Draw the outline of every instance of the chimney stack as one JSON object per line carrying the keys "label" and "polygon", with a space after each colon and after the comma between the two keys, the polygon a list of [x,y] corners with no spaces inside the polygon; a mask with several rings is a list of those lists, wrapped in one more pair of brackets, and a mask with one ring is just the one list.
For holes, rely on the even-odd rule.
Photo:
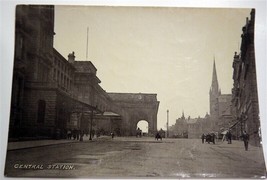
{"label": "chimney stack", "polygon": [[74,63],[75,59],[74,51],[68,55],[68,60],[70,63]]}

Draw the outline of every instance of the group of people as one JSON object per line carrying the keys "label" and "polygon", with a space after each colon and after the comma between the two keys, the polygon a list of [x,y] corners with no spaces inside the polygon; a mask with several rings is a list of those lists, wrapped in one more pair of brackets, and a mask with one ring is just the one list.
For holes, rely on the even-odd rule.
{"label": "group of people", "polygon": [[[203,133],[201,137],[202,141],[202,143],[206,142],[210,144],[212,142],[214,144],[215,144],[215,140],[217,137],[215,133],[209,133],[205,134]],[[243,140],[244,144],[245,150],[248,151],[249,133],[248,135],[246,131],[243,131],[242,135],[239,137]],[[225,134],[222,139],[222,142],[226,140],[229,143],[227,144],[232,144],[232,134],[230,130],[228,130]]]}
{"label": "group of people", "polygon": [[202,134],[201,139],[202,139],[202,143],[207,142],[208,144],[212,143],[215,144],[215,141],[216,137],[215,133],[209,133],[205,134]]}
{"label": "group of people", "polygon": [[[66,139],[73,140],[71,139],[76,140],[84,141],[83,140],[84,135],[88,136],[89,133],[88,132],[80,131],[82,130],[72,129],[74,130],[68,129],[66,133]],[[96,134],[96,137],[99,137],[100,135],[99,131],[96,132],[98,133],[95,133],[95,129],[94,131],[93,129],[92,132],[91,136],[94,137],[95,135]],[[115,135],[115,133],[113,132],[111,132],[110,135],[112,138],[113,139]]]}
{"label": "group of people", "polygon": [[232,144],[232,134],[230,130],[228,130],[224,135],[223,133],[222,142],[224,142],[225,140],[229,143],[227,144]]}
{"label": "group of people", "polygon": [[[243,141],[244,142],[244,146],[246,151],[248,150],[249,134],[245,131],[243,131],[241,136],[240,137]],[[226,139],[228,143],[228,144],[232,144],[232,134],[230,130],[228,131],[227,132],[223,138],[223,141]]]}
{"label": "group of people", "polygon": [[67,139],[80,140],[82,141],[83,139],[84,133],[85,135],[84,131],[79,130],[75,129],[74,130],[68,129],[67,132]]}

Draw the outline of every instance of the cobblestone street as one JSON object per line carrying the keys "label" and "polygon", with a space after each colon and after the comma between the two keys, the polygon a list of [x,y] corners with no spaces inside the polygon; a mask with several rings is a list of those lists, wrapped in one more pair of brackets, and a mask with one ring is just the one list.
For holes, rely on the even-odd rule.
{"label": "cobblestone street", "polygon": [[80,178],[109,177],[117,178],[126,177],[131,177],[135,178],[144,177],[154,177],[201,178],[205,177],[232,178],[259,178],[265,175],[266,171],[262,152],[261,148],[249,146],[249,151],[245,151],[241,141],[233,141],[233,145],[226,142],[219,142],[215,144],[202,144],[200,139],[164,139],[161,141],[157,141],[152,138],[144,137],[140,138],[130,137],[121,138],[117,137],[114,139],[107,137],[90,142],[89,141],[70,143],[48,146],[8,151],[7,158],[6,170],[5,174],[9,176],[36,177],[82,177]]}

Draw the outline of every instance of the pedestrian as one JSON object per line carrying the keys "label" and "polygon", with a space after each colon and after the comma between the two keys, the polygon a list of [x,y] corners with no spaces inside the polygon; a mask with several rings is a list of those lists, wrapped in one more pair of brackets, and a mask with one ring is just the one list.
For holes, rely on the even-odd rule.
{"label": "pedestrian", "polygon": [[84,131],[82,129],[80,132],[80,141],[83,141]]}
{"label": "pedestrian", "polygon": [[205,134],[203,133],[201,137],[202,141],[202,145],[204,142],[205,138]]}
{"label": "pedestrian", "polygon": [[215,143],[215,134],[213,132],[211,135],[211,141],[214,145]]}
{"label": "pedestrian", "polygon": [[248,151],[248,144],[249,138],[249,134],[246,133],[248,132],[244,131],[242,135],[242,138],[244,142],[245,150]]}
{"label": "pedestrian", "polygon": [[232,135],[230,129],[228,132],[228,144],[232,144]]}
{"label": "pedestrian", "polygon": [[76,140],[76,135],[77,131],[76,133],[77,130],[75,129],[74,128],[72,132],[73,140]]}
{"label": "pedestrian", "polygon": [[211,136],[209,132],[206,137],[206,143],[207,141],[209,145],[210,144],[211,138]]}
{"label": "pedestrian", "polygon": [[81,134],[80,130],[75,131],[77,132],[76,135],[76,139],[79,140],[80,140],[80,132]]}
{"label": "pedestrian", "polygon": [[72,130],[68,129],[67,134],[67,139],[71,139],[71,131]]}
{"label": "pedestrian", "polygon": [[223,133],[222,141],[223,143],[226,138],[226,134],[228,133],[224,134]]}
{"label": "pedestrian", "polygon": [[158,139],[161,139],[162,141],[162,138],[159,132],[157,132],[155,138],[158,142]]}

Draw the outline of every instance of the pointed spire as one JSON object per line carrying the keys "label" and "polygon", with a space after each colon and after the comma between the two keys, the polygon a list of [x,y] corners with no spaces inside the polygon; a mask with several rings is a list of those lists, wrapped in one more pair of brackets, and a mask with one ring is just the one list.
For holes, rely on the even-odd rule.
{"label": "pointed spire", "polygon": [[213,92],[216,91],[214,92],[218,92],[219,88],[217,77],[216,67],[215,62],[215,58],[214,56],[213,70],[212,80],[211,89]]}
{"label": "pointed spire", "polygon": [[184,113],[184,109],[182,112],[182,119],[184,119],[185,118]]}

